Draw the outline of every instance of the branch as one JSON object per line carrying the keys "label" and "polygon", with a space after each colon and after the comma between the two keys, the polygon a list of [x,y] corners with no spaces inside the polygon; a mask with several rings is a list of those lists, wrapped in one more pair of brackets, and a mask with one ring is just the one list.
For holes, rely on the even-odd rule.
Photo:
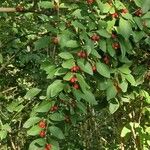
{"label": "branch", "polygon": [[0,12],[4,12],[8,13],[17,12],[16,8],[0,8]]}

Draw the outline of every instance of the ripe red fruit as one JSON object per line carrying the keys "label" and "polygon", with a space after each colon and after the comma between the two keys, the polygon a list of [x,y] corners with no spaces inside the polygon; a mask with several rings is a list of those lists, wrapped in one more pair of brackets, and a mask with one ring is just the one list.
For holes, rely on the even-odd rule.
{"label": "ripe red fruit", "polygon": [[79,89],[80,88],[78,84],[74,84],[73,86],[75,89]]}
{"label": "ripe red fruit", "polygon": [[120,11],[124,14],[128,13],[128,11],[125,7],[125,9],[123,9]]}
{"label": "ripe red fruit", "polygon": [[118,13],[114,13],[110,15],[113,17],[111,18],[118,18],[119,17]]}
{"label": "ripe red fruit", "polygon": [[82,57],[82,51],[81,51],[77,53],[77,55],[78,57]]}
{"label": "ripe red fruit", "polygon": [[86,58],[87,56],[86,52],[82,52],[81,55],[82,58]]}
{"label": "ripe red fruit", "polygon": [[97,70],[96,66],[92,66],[93,73],[94,72],[98,71]]}
{"label": "ripe red fruit", "polygon": [[43,121],[38,122],[40,123],[38,124],[40,128],[46,128],[46,124],[45,121],[41,120]]}
{"label": "ripe red fruit", "polygon": [[50,144],[46,144],[45,149],[46,150],[51,150],[52,149],[52,145]]}
{"label": "ripe red fruit", "polygon": [[120,47],[119,43],[117,42],[116,42],[112,44],[112,47],[115,49],[119,49]]}
{"label": "ripe red fruit", "polygon": [[71,72],[76,72],[80,70],[80,67],[78,66],[74,66],[71,68]]}
{"label": "ripe red fruit", "polygon": [[41,130],[39,134],[40,136],[41,137],[45,137],[46,136],[46,132],[42,130],[42,132]]}
{"label": "ripe red fruit", "polygon": [[76,77],[72,77],[70,80],[71,83],[73,83],[77,81],[77,78]]}
{"label": "ripe red fruit", "polygon": [[105,64],[109,64],[110,60],[108,56],[106,55],[103,59]]}
{"label": "ripe red fruit", "polygon": [[95,0],[86,0],[89,5],[90,3],[90,5],[94,3]]}
{"label": "ripe red fruit", "polygon": [[97,43],[100,39],[100,36],[95,33],[95,35],[94,33],[91,37],[91,40],[95,42],[97,41]]}
{"label": "ripe red fruit", "polygon": [[24,6],[23,6],[19,4],[16,8],[16,11],[19,12],[23,12],[25,10]]}
{"label": "ripe red fruit", "polygon": [[51,111],[53,112],[58,110],[58,106],[52,106],[50,110]]}
{"label": "ripe red fruit", "polygon": [[112,33],[111,37],[114,39],[117,38],[117,35],[116,35]]}
{"label": "ripe red fruit", "polygon": [[142,14],[143,13],[141,9],[140,8],[136,10],[135,15],[140,17]]}
{"label": "ripe red fruit", "polygon": [[52,41],[54,44],[58,44],[59,42],[59,38],[58,37],[54,37],[53,36]]}

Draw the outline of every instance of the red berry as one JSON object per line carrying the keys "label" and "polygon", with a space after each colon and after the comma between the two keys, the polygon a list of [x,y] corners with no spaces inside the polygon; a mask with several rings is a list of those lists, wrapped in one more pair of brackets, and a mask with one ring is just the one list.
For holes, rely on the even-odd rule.
{"label": "red berry", "polygon": [[52,41],[54,44],[58,44],[59,42],[59,38],[58,37],[54,37],[53,36]]}
{"label": "red berry", "polygon": [[96,34],[94,34],[91,36],[91,40],[95,42],[97,41],[97,43],[100,39],[100,36]]}
{"label": "red berry", "polygon": [[42,130],[42,132],[41,130],[39,134],[40,136],[41,137],[45,137],[46,136],[46,132]]}
{"label": "red berry", "polygon": [[136,10],[135,15],[140,17],[142,14],[143,13],[141,9],[140,8]]}
{"label": "red berry", "polygon": [[73,86],[75,89],[79,89],[79,85],[78,84],[74,84]]}
{"label": "red berry", "polygon": [[40,128],[46,128],[46,123],[44,121],[40,121],[38,125],[39,125]]}
{"label": "red berry", "polygon": [[82,51],[81,51],[77,53],[77,55],[78,57],[82,57]]}
{"label": "red berry", "polygon": [[80,70],[80,67],[78,66],[74,66],[71,68],[71,72],[76,72]]}
{"label": "red berry", "polygon": [[92,4],[93,4],[95,0],[87,0],[87,3],[91,5]]}
{"label": "red berry", "polygon": [[16,8],[16,11],[19,12],[23,12],[25,10],[24,6],[20,5],[19,4]]}
{"label": "red berry", "polygon": [[73,83],[77,81],[77,78],[76,77],[72,77],[70,80],[71,83]]}
{"label": "red berry", "polygon": [[124,14],[128,13],[128,11],[125,7],[125,9],[123,9],[120,11]]}
{"label": "red berry", "polygon": [[87,56],[86,52],[82,52],[81,55],[82,58],[86,58]]}
{"label": "red berry", "polygon": [[116,42],[112,44],[112,47],[115,49],[119,49],[120,47],[119,43],[117,42]]}
{"label": "red berry", "polygon": [[48,149],[46,150],[51,150],[52,146],[51,144],[46,144],[46,147],[44,147]]}
{"label": "red berry", "polygon": [[97,70],[96,66],[93,66],[92,68],[93,72],[96,72]]}
{"label": "red berry", "polygon": [[119,17],[118,13],[114,13],[110,15],[112,15],[112,18],[118,18]]}
{"label": "red berry", "polygon": [[58,110],[58,106],[52,106],[50,110],[51,111],[53,112]]}
{"label": "red berry", "polygon": [[112,33],[111,37],[114,39],[117,38],[117,35],[116,35]]}
{"label": "red berry", "polygon": [[103,59],[105,64],[109,64],[110,61],[108,56],[106,55]]}

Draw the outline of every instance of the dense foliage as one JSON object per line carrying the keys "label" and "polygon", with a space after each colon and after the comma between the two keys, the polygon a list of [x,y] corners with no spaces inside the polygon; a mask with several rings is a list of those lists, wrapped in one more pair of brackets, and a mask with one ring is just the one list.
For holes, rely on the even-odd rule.
{"label": "dense foliage", "polygon": [[21,3],[17,0],[0,0],[0,7],[15,7],[17,12],[11,13],[0,13],[0,114],[0,149],[3,150],[11,149],[16,150],[83,150],[137,150],[150,150],[150,94],[150,9],[150,0],[50,0],[25,0]]}

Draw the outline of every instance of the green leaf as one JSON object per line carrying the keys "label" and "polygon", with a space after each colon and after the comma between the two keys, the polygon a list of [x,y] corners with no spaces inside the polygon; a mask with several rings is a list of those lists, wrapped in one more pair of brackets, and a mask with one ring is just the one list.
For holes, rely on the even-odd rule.
{"label": "green leaf", "polygon": [[110,38],[112,36],[110,35],[112,34],[108,33],[109,32],[104,29],[101,29],[97,31],[98,34],[106,38]]}
{"label": "green leaf", "polygon": [[4,63],[3,62],[3,57],[1,53],[0,55],[0,64]]}
{"label": "green leaf", "polygon": [[64,83],[63,85],[62,80],[55,80],[49,87],[48,85],[47,92],[47,96],[48,98],[56,96],[57,94],[63,90],[64,86]]}
{"label": "green leaf", "polygon": [[102,0],[96,0],[97,4],[98,4],[98,8],[99,8],[102,13],[104,9],[103,6],[104,4],[100,1]]}
{"label": "green leaf", "polygon": [[74,40],[70,40],[66,42],[65,46],[69,48],[76,48],[80,46],[78,44],[77,41]]}
{"label": "green leaf", "polygon": [[141,18],[139,17],[134,17],[134,20],[138,27],[142,30],[143,30],[143,22]]}
{"label": "green leaf", "polygon": [[7,131],[5,130],[1,130],[0,133],[0,139],[2,140],[6,138],[7,136]]}
{"label": "green leaf", "polygon": [[111,100],[111,102],[109,104],[109,110],[111,114],[115,113],[118,109],[119,107],[119,103],[117,99],[115,99]]}
{"label": "green leaf", "polygon": [[41,1],[43,2],[39,2],[38,5],[42,8],[48,9],[49,8],[53,8],[54,6],[55,5],[51,2],[47,1]]}
{"label": "green leaf", "polygon": [[96,102],[94,94],[90,91],[84,91],[84,95],[83,93],[82,98],[90,104],[93,105],[97,105],[97,100]]}
{"label": "green leaf", "polygon": [[55,113],[50,115],[50,119],[54,121],[63,121],[65,118],[63,114],[59,113]]}
{"label": "green leaf", "polygon": [[107,50],[110,55],[110,56],[114,57],[116,53],[117,52],[113,49],[111,40],[109,39],[107,39]]}
{"label": "green leaf", "polygon": [[55,126],[51,126],[50,125],[49,130],[52,134],[54,136],[58,138],[59,139],[64,139],[65,137],[61,129]]}
{"label": "green leaf", "polygon": [[91,64],[87,61],[81,60],[83,59],[78,59],[77,62],[78,66],[82,69],[81,70],[91,75],[93,75],[93,72]]}
{"label": "green leaf", "polygon": [[128,86],[128,82],[126,80],[124,81],[119,85],[123,92],[127,92]]}
{"label": "green leaf", "polygon": [[144,1],[142,0],[134,0],[135,3],[138,7],[142,7],[142,5]]}
{"label": "green leaf", "polygon": [[122,73],[126,74],[130,74],[131,72],[131,70],[130,70],[128,65],[123,65],[117,69]]}
{"label": "green leaf", "polygon": [[50,38],[47,36],[45,36],[39,39],[34,43],[36,51],[37,50],[44,48],[47,48],[50,43]]}
{"label": "green leaf", "polygon": [[79,28],[85,30],[85,26],[76,20],[72,22],[72,24],[75,28]]}
{"label": "green leaf", "polygon": [[42,119],[38,117],[32,117],[30,118],[24,123],[23,128],[28,128],[34,125]]}
{"label": "green leaf", "polygon": [[59,54],[60,57],[64,59],[69,59],[73,58],[73,55],[71,53],[67,52],[63,52]]}
{"label": "green leaf", "polygon": [[2,125],[1,129],[7,131],[7,132],[11,132],[11,126],[7,123],[3,125]]}
{"label": "green leaf", "polygon": [[130,82],[132,86],[136,86],[136,82],[134,78],[131,74],[127,74],[129,75],[125,75],[125,78]]}
{"label": "green leaf", "polygon": [[134,30],[133,35],[134,40],[136,43],[143,39],[146,35],[145,32],[141,31],[135,31]]}
{"label": "green leaf", "polygon": [[82,90],[82,91],[86,91],[86,90],[90,89],[89,85],[86,83],[82,75],[78,74],[76,74],[77,79],[79,83]]}
{"label": "green leaf", "polygon": [[106,40],[102,39],[99,41],[99,46],[102,51],[105,52],[106,52]]}
{"label": "green leaf", "polygon": [[77,104],[76,104],[79,109],[84,113],[86,114],[87,112],[87,108],[84,103],[80,102],[82,101],[77,101]]}
{"label": "green leaf", "polygon": [[40,138],[38,139],[37,139],[31,142],[29,146],[29,150],[39,150],[39,147],[36,146],[38,145],[42,147],[44,147],[46,144],[46,140],[44,138]]}
{"label": "green leaf", "polygon": [[148,12],[142,16],[142,19],[150,19],[150,11]]}
{"label": "green leaf", "polygon": [[70,60],[66,60],[66,61],[62,63],[62,67],[64,68],[71,69],[74,65],[75,67],[75,63],[74,59],[68,59]]}
{"label": "green leaf", "polygon": [[119,22],[118,33],[120,34],[125,38],[129,38],[129,37],[132,33],[132,28],[129,21],[125,20],[126,19],[121,18]]}
{"label": "green leaf", "polygon": [[109,67],[105,64],[100,62],[98,62],[97,61],[96,66],[98,73],[107,78],[110,78],[110,71]]}
{"label": "green leaf", "polygon": [[66,74],[66,69],[65,69],[61,67],[59,67],[58,69],[57,67],[55,74],[53,75],[57,76],[60,76]]}
{"label": "green leaf", "polygon": [[117,90],[115,86],[114,86],[112,82],[111,86],[108,87],[106,91],[107,100],[109,100],[113,98],[115,98],[115,97],[117,94]]}
{"label": "green leaf", "polygon": [[63,80],[67,81],[71,81],[69,80],[75,75],[71,72],[68,72],[63,78]]}
{"label": "green leaf", "polygon": [[91,52],[92,55],[98,58],[101,58],[100,54],[96,51],[98,50],[93,49]]}
{"label": "green leaf", "polygon": [[127,134],[131,132],[131,130],[126,127],[123,127],[122,131],[121,132],[121,137],[125,137]]}
{"label": "green leaf", "polygon": [[41,130],[41,128],[37,125],[32,127],[27,131],[27,134],[32,136],[39,135],[39,134]]}
{"label": "green leaf", "polygon": [[24,97],[24,98],[28,99],[32,99],[33,98],[38,94],[40,94],[38,93],[42,90],[37,88],[33,88],[29,90]]}
{"label": "green leaf", "polygon": [[53,101],[44,100],[38,107],[37,105],[37,108],[35,110],[35,112],[48,112],[53,104]]}
{"label": "green leaf", "polygon": [[112,32],[112,30],[114,26],[116,21],[114,19],[110,21],[107,21],[107,26],[106,30],[109,32]]}

